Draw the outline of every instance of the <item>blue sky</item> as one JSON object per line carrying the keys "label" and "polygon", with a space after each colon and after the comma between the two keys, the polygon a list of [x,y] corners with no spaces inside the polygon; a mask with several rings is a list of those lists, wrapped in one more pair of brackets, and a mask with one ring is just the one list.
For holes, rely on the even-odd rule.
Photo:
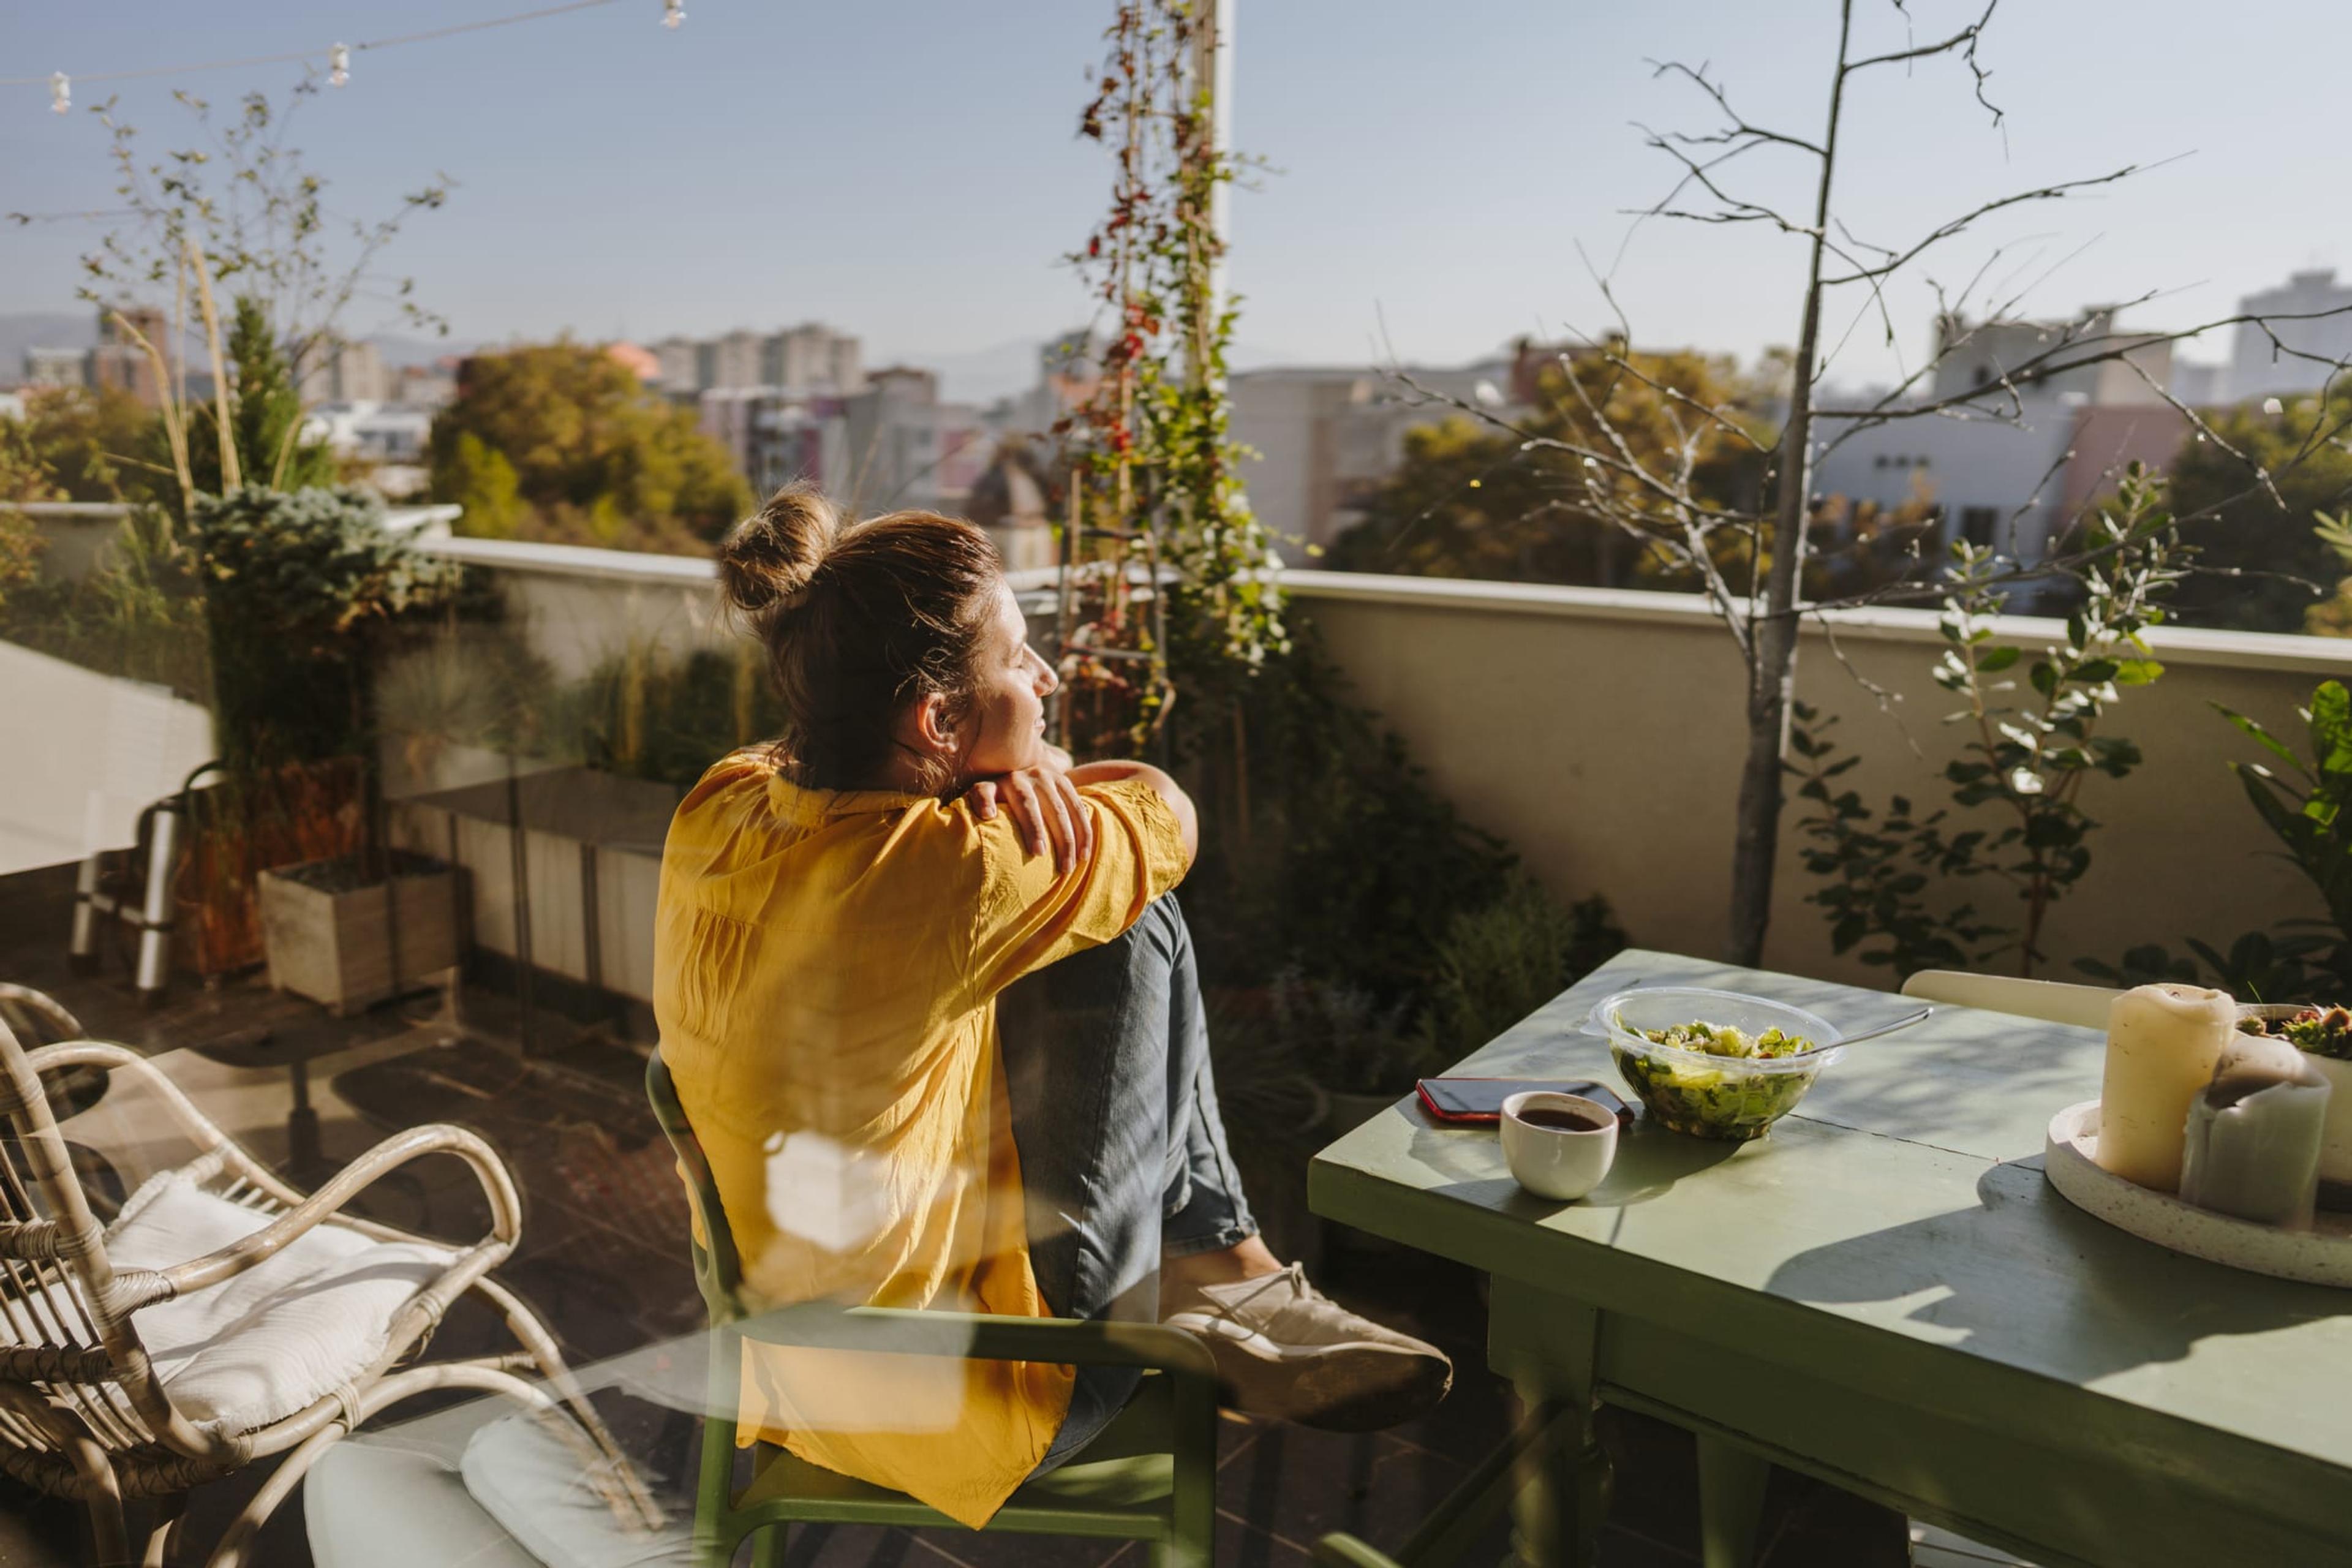
{"label": "blue sky", "polygon": [[[872,359],[955,354],[1046,333],[1084,315],[1084,297],[1055,258],[1084,236],[1108,189],[1104,155],[1071,134],[1111,0],[689,0],[687,26],[666,33],[656,0],[624,0],[570,16],[355,57],[352,83],[306,106],[299,141],[342,212],[372,216],[439,170],[459,182],[448,208],[418,219],[392,260],[465,339],[664,334],[824,319],[864,335]],[[1745,114],[1816,135],[1836,9],[1830,0],[1651,0],[1640,5],[1575,0],[1239,0],[1236,140],[1276,170],[1235,202],[1233,279],[1247,300],[1240,336],[1255,359],[1366,360],[1387,340],[1405,358],[1463,361],[1519,332],[1601,327],[1607,316],[1576,249],[1608,266],[1636,207],[1664,193],[1672,172],[1629,122],[1705,130],[1711,108],[1691,89],[1652,79],[1646,58],[1711,59]],[[2004,220],[1949,247],[1932,273],[1958,282],[2000,241],[2041,310],[2167,291],[2126,320],[2171,326],[2229,311],[2238,296],[2308,265],[2352,267],[2352,205],[2344,202],[2340,74],[2352,26],[2330,6],[2280,0],[2227,9],[2168,0],[2008,0],[1983,47],[2008,132],[1991,131],[1953,65],[1861,80],[1850,113],[1843,209],[1856,234],[1890,244],[2009,188],[2178,157],[2122,188]],[[0,77],[126,69],[352,42],[525,7],[526,0],[79,0],[11,5],[0,19]],[[1658,223],[1636,233],[1615,275],[1639,339],[1748,353],[1794,337],[1794,242],[1757,233]],[[49,213],[111,205],[102,131],[89,114],[50,115],[46,87],[0,88],[0,210]],[[69,308],[89,223],[0,228],[0,311]],[[280,65],[76,89],[78,106],[112,92],[156,145],[180,135],[174,84],[219,100],[297,80],[299,67]],[[1892,299],[1901,355],[1916,359],[1932,300],[1919,286]],[[1866,328],[1846,343],[1843,378],[1884,374],[1897,356]],[[1918,37],[1939,36],[1974,15],[1974,6],[1913,0]],[[1866,39],[1899,43],[1903,22],[1885,0],[1857,0]],[[1752,187],[1794,196],[1791,163]]]}

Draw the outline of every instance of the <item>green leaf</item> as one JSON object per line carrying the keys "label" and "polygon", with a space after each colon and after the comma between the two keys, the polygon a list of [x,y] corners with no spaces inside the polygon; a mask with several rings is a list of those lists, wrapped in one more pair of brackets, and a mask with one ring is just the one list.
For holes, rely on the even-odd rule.
{"label": "green leaf", "polygon": [[2309,777],[2310,771],[2292,749],[2267,731],[2259,721],[2217,703],[2208,703],[2228,721],[2299,772]]}
{"label": "green leaf", "polygon": [[2116,661],[2116,673],[2112,678],[2118,687],[2143,686],[2152,684],[2163,675],[2165,667],[2154,658],[2133,658]]}
{"label": "green leaf", "polygon": [[2058,674],[2054,665],[2045,660],[2036,662],[2031,668],[2029,679],[2035,690],[2046,698],[2055,693],[2058,684]]}
{"label": "green leaf", "polygon": [[2352,757],[2352,694],[2340,683],[2332,679],[2323,682],[2313,693],[2309,712],[2309,725],[2314,746],[2314,757],[2324,772],[2342,771],[2335,760],[2339,757]]}
{"label": "green leaf", "polygon": [[2014,647],[2000,647],[1988,649],[1978,658],[1977,668],[1982,673],[1993,673],[2004,670],[2015,665],[2021,658],[2021,650]]}
{"label": "green leaf", "polygon": [[2072,673],[2072,679],[2086,684],[2096,684],[2114,679],[2119,672],[2120,667],[2118,661],[2108,659],[2093,659],[2077,666]]}

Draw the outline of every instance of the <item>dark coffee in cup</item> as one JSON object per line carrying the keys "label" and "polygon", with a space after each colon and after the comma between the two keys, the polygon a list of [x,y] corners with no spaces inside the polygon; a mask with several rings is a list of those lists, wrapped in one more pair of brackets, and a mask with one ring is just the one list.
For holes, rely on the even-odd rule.
{"label": "dark coffee in cup", "polygon": [[1610,1118],[1593,1112],[1573,1108],[1546,1107],[1529,1107],[1518,1112],[1518,1120],[1530,1125],[1548,1129],[1576,1131],[1596,1131],[1609,1124]]}

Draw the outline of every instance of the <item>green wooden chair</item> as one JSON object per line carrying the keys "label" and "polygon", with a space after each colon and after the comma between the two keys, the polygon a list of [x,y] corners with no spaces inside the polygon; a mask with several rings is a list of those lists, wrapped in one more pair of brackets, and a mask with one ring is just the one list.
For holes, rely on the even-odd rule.
{"label": "green wooden chair", "polygon": [[1582,1427],[1566,1403],[1554,1400],[1533,1410],[1506,1441],[1480,1462],[1397,1550],[1393,1557],[1346,1532],[1327,1533],[1315,1545],[1312,1560],[1322,1568],[1442,1568],[1465,1561],[1525,1485],[1534,1479],[1534,1468],[1568,1460],[1579,1476],[1578,1485],[1591,1492],[1591,1505],[1606,1512],[1606,1492],[1612,1484],[1605,1454],[1595,1447],[1579,1455],[1566,1452]]}
{"label": "green wooden chair", "polygon": [[1022,1487],[984,1528],[991,1531],[1145,1541],[1160,1568],[1209,1568],[1213,1557],[1217,1380],[1207,1348],[1185,1331],[1152,1325],[810,1304],[754,1316],[742,1300],[740,1262],[707,1161],[678,1101],[669,1072],[657,1050],[647,1065],[648,1097],[688,1177],[689,1195],[709,1245],[692,1245],[695,1271],[710,1315],[709,1395],[702,1433],[695,1529],[697,1552],[708,1568],[729,1564],[743,1539],[756,1535],[754,1563],[767,1568],[782,1563],[792,1524],[851,1523],[961,1530],[965,1527],[908,1496],[828,1471],[767,1443],[755,1445],[749,1485],[734,1485],[740,1373],[744,1342],[979,1359],[1142,1367],[1148,1372],[1135,1398],[1076,1460]]}

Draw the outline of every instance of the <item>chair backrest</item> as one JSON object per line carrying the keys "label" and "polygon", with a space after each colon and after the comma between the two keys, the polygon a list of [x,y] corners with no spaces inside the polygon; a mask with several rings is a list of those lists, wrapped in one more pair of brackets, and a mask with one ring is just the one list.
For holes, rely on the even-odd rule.
{"label": "chair backrest", "polygon": [[2104,1030],[2116,991],[2104,987],[1945,970],[1924,970],[1910,975],[1901,989],[1906,996]]}
{"label": "chair backrest", "polygon": [[[30,1473],[59,1463],[58,1414],[69,1415],[104,1447],[120,1452],[179,1426],[130,1318],[139,1292],[137,1276],[117,1277],[107,1257],[103,1228],[89,1204],[37,1070],[5,1017],[0,1017],[0,1469]],[[78,1031],[70,1016],[50,1004],[31,1009]],[[11,987],[11,1003],[26,1004],[21,988]]]}
{"label": "chair backrest", "polygon": [[646,1070],[646,1089],[657,1121],[676,1153],[701,1236],[689,1238],[697,1280],[714,1323],[733,1321],[748,1315],[742,1303],[740,1259],[706,1156],[677,1097],[675,1082],[657,1047],[649,1057]]}

